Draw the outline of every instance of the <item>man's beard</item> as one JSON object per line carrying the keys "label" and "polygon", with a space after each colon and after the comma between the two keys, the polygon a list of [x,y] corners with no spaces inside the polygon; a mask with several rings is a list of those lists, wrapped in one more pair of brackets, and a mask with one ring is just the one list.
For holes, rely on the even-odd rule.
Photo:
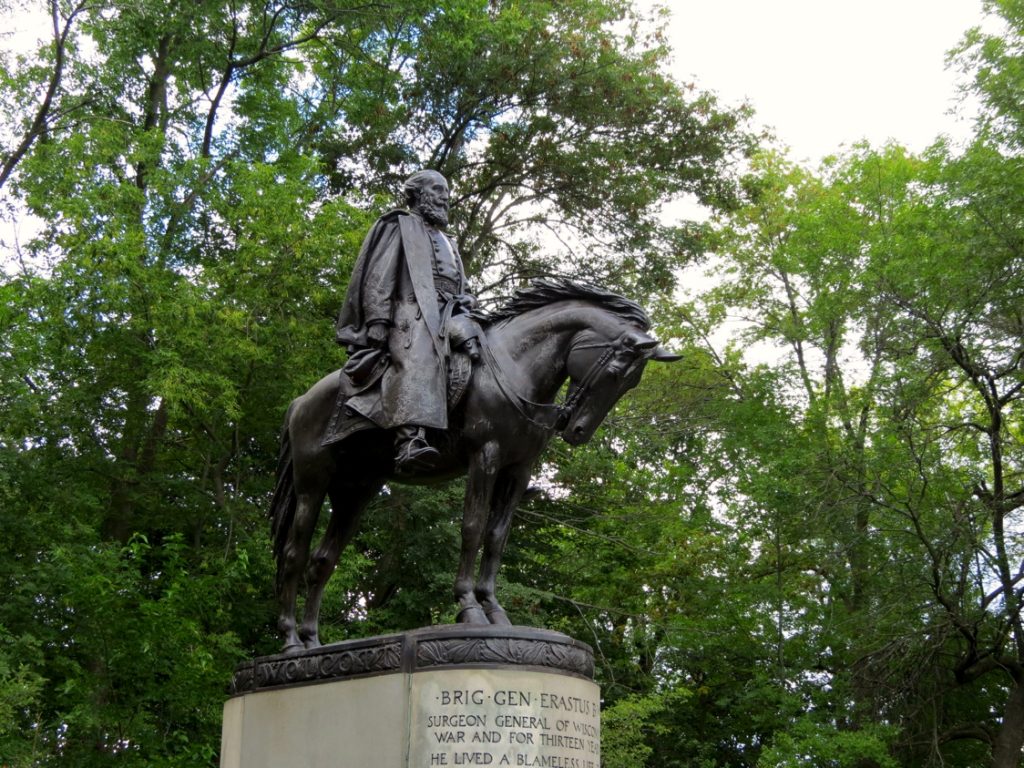
{"label": "man's beard", "polygon": [[448,204],[438,201],[428,194],[423,194],[420,198],[416,207],[417,212],[423,217],[425,221],[434,226],[440,228],[444,228],[448,226]]}

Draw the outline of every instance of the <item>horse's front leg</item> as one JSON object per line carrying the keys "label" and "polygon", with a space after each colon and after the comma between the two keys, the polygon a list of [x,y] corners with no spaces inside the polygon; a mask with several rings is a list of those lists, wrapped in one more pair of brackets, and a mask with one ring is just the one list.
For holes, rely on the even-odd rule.
{"label": "horse's front leg", "polygon": [[475,594],[489,622],[496,625],[512,625],[510,620],[496,598],[496,578],[509,533],[514,512],[528,485],[530,474],[528,468],[513,467],[504,469],[498,476],[493,488],[488,526],[485,536],[483,554]]}
{"label": "horse's front leg", "polygon": [[476,562],[486,522],[488,518],[491,498],[497,473],[499,449],[496,442],[490,441],[470,457],[462,526],[462,541],[460,561],[454,589],[454,596],[459,606],[457,617],[458,623],[489,624],[488,618],[478,602],[474,592]]}

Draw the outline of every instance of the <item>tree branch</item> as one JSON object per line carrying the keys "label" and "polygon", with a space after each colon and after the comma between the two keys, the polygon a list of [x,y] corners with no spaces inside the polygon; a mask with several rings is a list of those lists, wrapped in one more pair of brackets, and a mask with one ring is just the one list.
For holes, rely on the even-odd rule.
{"label": "tree branch", "polygon": [[50,6],[53,28],[54,64],[43,100],[37,110],[32,122],[16,148],[5,158],[0,170],[0,189],[6,183],[17,166],[36,140],[45,134],[50,119],[53,102],[60,85],[66,63],[67,39],[70,33],[75,19],[85,8],[87,2],[83,0],[73,8],[61,27],[58,4],[57,0],[51,0]]}

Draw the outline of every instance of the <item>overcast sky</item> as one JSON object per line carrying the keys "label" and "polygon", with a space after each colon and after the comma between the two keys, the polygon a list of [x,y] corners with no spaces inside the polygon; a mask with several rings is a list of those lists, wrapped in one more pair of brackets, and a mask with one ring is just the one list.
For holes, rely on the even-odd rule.
{"label": "overcast sky", "polygon": [[[669,30],[677,78],[717,92],[726,103],[735,104],[748,100],[756,108],[758,124],[773,126],[779,139],[791,148],[793,159],[814,161],[864,138],[878,144],[892,138],[916,151],[924,148],[940,133],[963,135],[966,128],[947,113],[956,102],[956,73],[945,68],[945,53],[959,42],[965,30],[982,22],[981,0],[634,0],[639,8],[649,8],[656,2],[672,10]],[[45,32],[46,16],[15,14],[7,19],[5,45],[24,46]]]}
{"label": "overcast sky", "polygon": [[[945,53],[959,42],[965,30],[982,22],[981,0],[660,0],[672,10],[669,31],[676,77],[716,92],[727,105],[748,100],[756,110],[756,123],[773,127],[780,142],[790,147],[792,159],[815,162],[864,138],[877,145],[891,138],[919,152],[941,133],[964,137],[967,123],[947,114],[956,102],[956,73],[945,68]],[[23,47],[43,30],[19,14],[7,20],[3,44]],[[639,7],[650,7],[654,0],[634,0]],[[45,18],[37,15],[33,20],[44,24]]]}
{"label": "overcast sky", "polygon": [[945,53],[957,44],[966,30],[982,22],[981,0],[667,0],[673,16],[669,28],[674,53],[674,71],[678,77],[715,92],[730,105],[748,99],[757,111],[757,123],[773,126],[779,139],[791,148],[792,159],[816,161],[864,138],[877,145],[892,138],[914,150],[924,149],[939,133],[964,136],[965,126],[946,113],[956,103],[956,72],[945,69]]}

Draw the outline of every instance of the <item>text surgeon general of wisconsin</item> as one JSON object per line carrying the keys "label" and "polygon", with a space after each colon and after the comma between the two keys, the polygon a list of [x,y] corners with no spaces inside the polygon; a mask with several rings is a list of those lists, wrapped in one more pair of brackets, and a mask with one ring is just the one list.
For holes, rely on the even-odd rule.
{"label": "text surgeon general of wisconsin", "polygon": [[439,452],[427,443],[425,428],[447,430],[447,362],[450,348],[463,345],[474,358],[479,327],[467,314],[476,304],[476,298],[466,293],[464,268],[455,243],[442,231],[448,224],[449,190],[445,177],[434,171],[419,171],[406,181],[403,190],[408,210],[396,209],[382,216],[369,231],[361,248],[337,323],[337,341],[348,348],[351,363],[361,351],[385,351],[390,359],[380,378],[380,392],[355,394],[344,405],[396,434],[396,471],[407,471],[431,462]]}

